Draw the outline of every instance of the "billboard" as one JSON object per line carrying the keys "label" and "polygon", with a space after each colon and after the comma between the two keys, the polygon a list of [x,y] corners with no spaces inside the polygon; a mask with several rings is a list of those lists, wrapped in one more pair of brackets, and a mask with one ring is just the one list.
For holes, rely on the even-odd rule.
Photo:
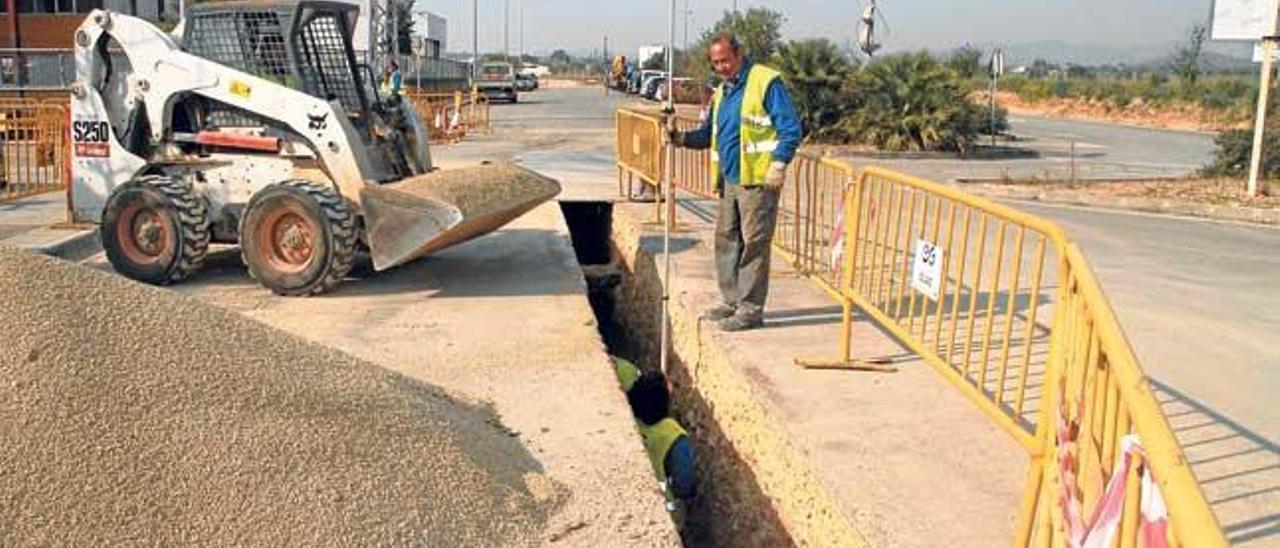
{"label": "billboard", "polygon": [[1211,16],[1211,25],[1210,38],[1214,40],[1241,41],[1260,41],[1263,37],[1276,35],[1278,15],[1276,0],[1214,0]]}

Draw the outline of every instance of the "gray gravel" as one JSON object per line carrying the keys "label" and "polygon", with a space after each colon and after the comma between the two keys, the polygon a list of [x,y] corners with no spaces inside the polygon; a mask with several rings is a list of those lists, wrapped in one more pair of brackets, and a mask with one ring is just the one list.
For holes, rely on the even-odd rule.
{"label": "gray gravel", "polygon": [[543,542],[546,517],[564,500],[564,490],[539,473],[540,466],[489,410],[457,402],[435,388],[189,298],[27,252],[0,248],[0,479],[0,545],[85,545],[162,544],[507,546]]}

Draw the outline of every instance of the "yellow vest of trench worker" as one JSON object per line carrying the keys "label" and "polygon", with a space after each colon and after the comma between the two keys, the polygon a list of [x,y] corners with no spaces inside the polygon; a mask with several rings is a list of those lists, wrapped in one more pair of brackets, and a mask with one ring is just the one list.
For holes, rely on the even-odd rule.
{"label": "yellow vest of trench worker", "polygon": [[[773,153],[778,145],[778,136],[764,104],[767,91],[772,82],[781,76],[778,71],[759,64],[753,64],[747,74],[740,111],[740,141],[739,182],[744,187],[761,185],[766,179]],[[712,131],[710,153],[713,172],[721,176],[718,142],[718,121],[719,111],[724,94],[723,82],[714,92],[712,106]]]}
{"label": "yellow vest of trench worker", "polygon": [[647,452],[654,470],[659,479],[665,481],[667,476],[665,465],[665,458],[670,449],[681,436],[687,436],[686,432],[674,419],[667,417],[651,426],[637,423]]}

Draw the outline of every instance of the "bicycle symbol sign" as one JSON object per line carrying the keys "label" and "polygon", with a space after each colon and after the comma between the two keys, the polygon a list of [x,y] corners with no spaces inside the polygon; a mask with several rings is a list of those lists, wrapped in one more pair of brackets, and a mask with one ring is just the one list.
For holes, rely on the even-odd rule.
{"label": "bicycle symbol sign", "polygon": [[913,288],[934,300],[938,300],[942,275],[942,265],[944,252],[931,242],[922,239],[916,241],[916,250],[913,263],[911,282]]}

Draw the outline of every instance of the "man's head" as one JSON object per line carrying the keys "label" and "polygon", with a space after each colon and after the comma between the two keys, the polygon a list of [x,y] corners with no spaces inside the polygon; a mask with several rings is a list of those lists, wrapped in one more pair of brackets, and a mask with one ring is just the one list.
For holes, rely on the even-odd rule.
{"label": "man's head", "polygon": [[670,397],[665,378],[661,372],[655,371],[647,371],[638,377],[627,394],[627,400],[637,420],[646,425],[653,425],[667,417],[669,411]]}
{"label": "man's head", "polygon": [[394,61],[391,61],[390,64],[389,68],[392,72],[399,69],[398,63]]}
{"label": "man's head", "polygon": [[709,59],[716,74],[726,80],[736,77],[742,67],[743,57],[742,47],[737,37],[730,33],[725,32],[716,35],[712,40],[709,50]]}

